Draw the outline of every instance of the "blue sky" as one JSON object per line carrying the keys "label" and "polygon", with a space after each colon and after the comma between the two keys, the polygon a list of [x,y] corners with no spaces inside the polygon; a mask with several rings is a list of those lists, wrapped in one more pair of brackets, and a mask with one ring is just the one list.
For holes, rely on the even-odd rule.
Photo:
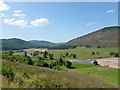
{"label": "blue sky", "polygon": [[102,28],[108,26],[114,26],[118,25],[118,21],[117,23],[118,17],[118,3],[116,2],[75,2],[77,3],[69,2],[51,2],[47,3],[39,2],[12,2],[6,3],[2,2],[8,6],[7,8],[0,7],[1,12],[2,11],[0,15],[2,18],[2,38],[20,38],[26,40],[44,40],[54,42],[65,42],[80,36],[84,35]]}

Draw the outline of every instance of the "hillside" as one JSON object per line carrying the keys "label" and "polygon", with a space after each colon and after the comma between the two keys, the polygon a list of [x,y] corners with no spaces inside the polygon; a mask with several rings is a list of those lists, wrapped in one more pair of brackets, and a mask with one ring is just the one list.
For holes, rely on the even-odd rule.
{"label": "hillside", "polygon": [[2,39],[2,49],[5,50],[9,50],[22,49],[30,48],[34,47],[32,44],[26,41],[20,39],[14,38],[10,39]]}
{"label": "hillside", "polygon": [[11,81],[11,78],[3,76],[2,77],[2,87],[5,88],[29,88],[27,87],[32,88],[111,88],[109,87],[113,88],[114,86],[110,84],[107,84],[103,81],[99,79],[86,75],[77,73],[78,72],[66,71],[62,71],[54,70],[46,68],[34,66],[23,64],[10,62],[3,60],[3,62],[4,68],[8,66],[14,73],[15,74],[13,79]]}
{"label": "hillside", "polygon": [[5,50],[12,50],[25,49],[32,48],[43,47],[47,47],[59,45],[59,43],[57,44],[58,43],[54,43],[46,41],[38,41],[34,40],[30,41],[26,41],[21,39],[16,38],[13,38],[9,39],[1,39],[0,42],[1,46],[2,44],[2,49]]}
{"label": "hillside", "polygon": [[60,44],[58,43],[54,43],[47,41],[42,41],[34,40],[30,40],[32,41],[27,41],[30,43],[37,46],[55,46]]}
{"label": "hillside", "polygon": [[114,48],[118,47],[118,28],[120,28],[120,27],[116,26],[112,26],[110,27],[106,27],[102,29],[96,31],[80,37],[74,39],[69,41],[68,43],[67,41],[67,44],[81,46],[95,47],[99,47],[97,46],[101,47],[110,48]]}

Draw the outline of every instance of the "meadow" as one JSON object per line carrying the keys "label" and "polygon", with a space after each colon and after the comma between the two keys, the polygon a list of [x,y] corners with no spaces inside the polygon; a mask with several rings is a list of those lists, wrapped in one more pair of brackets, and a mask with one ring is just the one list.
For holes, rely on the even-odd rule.
{"label": "meadow", "polygon": [[[68,60],[76,60],[80,61],[88,59],[96,58],[111,57],[115,57],[109,54],[112,52],[118,53],[118,48],[91,48],[81,47],[77,47],[73,49],[66,49],[54,50],[56,49],[52,50],[48,50],[48,52],[52,54],[53,54],[56,59],[60,59],[58,58],[62,55],[63,56],[65,56],[65,58],[63,59]],[[35,52],[34,48],[33,50],[26,49],[26,50],[28,53],[32,53]],[[20,55],[25,53],[23,52],[19,52],[15,51],[17,52],[13,54],[16,55]],[[71,54],[75,54],[76,56],[76,58],[72,58],[68,56]],[[66,57],[65,54],[67,53],[70,54]],[[46,50],[48,49],[39,49],[42,50]]]}
{"label": "meadow", "polygon": [[[73,58],[67,57],[64,59],[68,60],[72,59],[79,60],[79,61],[93,58],[97,58],[108,57],[113,57],[109,54],[112,52],[118,52],[118,48],[90,48],[82,47],[78,47],[74,49],[70,49],[58,50],[49,50],[50,53],[54,54],[55,59],[56,58],[58,58],[62,55],[60,54],[65,55],[66,52],[70,53],[68,54],[74,53],[72,54],[76,54],[77,58]],[[96,54],[91,54],[94,52]]]}
{"label": "meadow", "polygon": [[75,68],[71,70],[73,70],[79,73],[84,74],[98,78],[106,82],[116,86],[117,88],[118,86],[119,85],[120,85],[118,81],[119,81],[118,78],[119,80],[118,75],[119,72],[120,74],[120,69],[116,69],[107,67],[99,66],[91,64],[74,64],[71,66]]}

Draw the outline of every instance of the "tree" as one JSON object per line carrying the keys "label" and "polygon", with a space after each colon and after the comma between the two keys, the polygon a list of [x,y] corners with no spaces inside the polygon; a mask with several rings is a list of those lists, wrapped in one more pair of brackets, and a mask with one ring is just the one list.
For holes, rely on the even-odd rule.
{"label": "tree", "polygon": [[27,52],[24,52],[24,56],[27,57]]}
{"label": "tree", "polygon": [[92,63],[95,65],[99,65],[97,61],[96,60]]}
{"label": "tree", "polygon": [[71,68],[72,63],[69,61],[64,61],[64,63],[65,67],[70,68]]}
{"label": "tree", "polygon": [[62,66],[63,62],[64,62],[61,56],[59,59],[59,65]]}
{"label": "tree", "polygon": [[96,52],[96,54],[99,54],[99,52]]}
{"label": "tree", "polygon": [[76,58],[77,57],[76,54],[73,54],[73,58]]}
{"label": "tree", "polygon": [[115,55],[115,53],[114,52],[110,52],[110,55]]}
{"label": "tree", "polygon": [[67,52],[66,51],[65,56],[68,56],[70,54]]}
{"label": "tree", "polygon": [[92,55],[95,55],[95,52],[92,52]]}
{"label": "tree", "polygon": [[99,45],[97,48],[101,48]]}
{"label": "tree", "polygon": [[119,57],[120,56],[118,52],[117,54],[116,52],[115,57]]}
{"label": "tree", "polygon": [[29,65],[33,65],[33,61],[32,60],[29,56],[25,59],[27,60]]}
{"label": "tree", "polygon": [[53,55],[54,54],[49,54],[49,56],[50,60],[54,60]]}
{"label": "tree", "polygon": [[45,58],[46,60],[48,53],[46,50],[43,54],[43,58]]}
{"label": "tree", "polygon": [[11,50],[9,50],[8,55],[12,56],[14,52]]}

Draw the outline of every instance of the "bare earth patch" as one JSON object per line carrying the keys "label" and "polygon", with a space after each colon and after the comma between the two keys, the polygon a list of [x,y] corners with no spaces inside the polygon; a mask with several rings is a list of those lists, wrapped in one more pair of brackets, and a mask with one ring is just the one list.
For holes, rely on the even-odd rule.
{"label": "bare earth patch", "polygon": [[103,58],[105,59],[97,59],[96,62],[97,60],[99,65],[100,64],[102,66],[110,67],[115,68],[119,68],[120,70],[120,65],[119,60],[120,58],[105,58],[107,59]]}

